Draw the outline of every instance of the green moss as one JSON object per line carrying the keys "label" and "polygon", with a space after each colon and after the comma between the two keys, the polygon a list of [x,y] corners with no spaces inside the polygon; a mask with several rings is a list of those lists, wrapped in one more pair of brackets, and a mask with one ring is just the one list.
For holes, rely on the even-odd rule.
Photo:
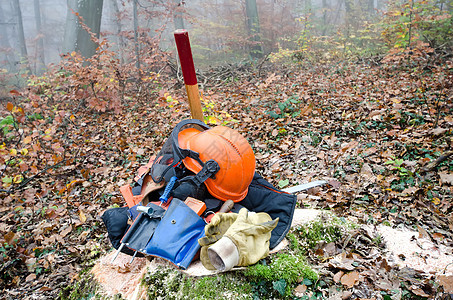
{"label": "green moss", "polygon": [[282,296],[290,296],[294,287],[299,282],[305,279],[314,282],[318,280],[318,275],[306,261],[303,255],[286,253],[279,253],[272,257],[271,256],[271,261],[268,265],[264,259],[259,263],[248,268],[243,274],[252,282],[255,283],[256,297],[275,297],[279,295]]}
{"label": "green moss", "polygon": [[227,299],[253,299],[251,294],[252,288],[249,283],[243,281],[240,276],[236,276],[236,272],[231,272],[209,277],[195,278],[187,276],[174,269],[161,267],[147,274],[142,282],[147,286],[149,299],[214,299],[218,298]]}
{"label": "green moss", "polygon": [[343,218],[339,218],[330,213],[324,212],[317,219],[312,222],[310,222],[299,226],[291,231],[297,236],[299,244],[298,246],[305,250],[314,248],[321,242],[329,243],[337,241],[341,239],[349,232],[357,226],[357,225],[350,222]]}
{"label": "green moss", "polygon": [[[103,299],[101,295],[98,292],[99,287],[97,283],[94,279],[92,274],[87,270],[80,274],[80,279],[73,284],[66,287],[61,290],[59,295],[59,299],[66,300],[74,300]],[[116,297],[113,299],[121,299]]]}

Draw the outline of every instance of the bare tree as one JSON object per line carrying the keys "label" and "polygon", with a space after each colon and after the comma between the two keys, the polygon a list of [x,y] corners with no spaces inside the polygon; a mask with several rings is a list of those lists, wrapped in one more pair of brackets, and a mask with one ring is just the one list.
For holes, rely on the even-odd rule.
{"label": "bare tree", "polygon": [[83,22],[97,38],[99,38],[103,4],[103,0],[67,0],[68,7],[65,32],[64,47],[64,52],[70,52],[74,51],[79,52],[83,57],[88,58],[92,57],[96,51],[97,45],[91,38],[90,34],[83,27],[81,22]]}
{"label": "bare tree", "polygon": [[40,1],[38,0],[34,0],[34,9],[35,17],[36,29],[38,33],[38,35],[36,45],[36,65],[35,70],[36,74],[40,74],[44,71],[45,67],[45,63],[44,44],[41,17]]}
{"label": "bare tree", "polygon": [[175,29],[184,29],[184,22],[182,8],[184,1],[180,0],[173,0],[173,1],[175,5],[173,19],[174,17],[174,21]]}
{"label": "bare tree", "polygon": [[374,2],[374,0],[368,0],[368,11],[370,15],[374,15],[375,11]]}
{"label": "bare tree", "polygon": [[117,47],[120,58],[120,60],[123,64],[124,60],[124,56],[123,52],[126,45],[122,32],[121,13],[118,6],[117,0],[113,0],[109,1],[111,2],[113,8],[115,24],[116,24],[116,29]]}
{"label": "bare tree", "polygon": [[0,2],[0,49],[1,47],[0,54],[0,64],[4,66],[8,66],[9,71],[15,71],[16,67],[15,65],[16,59],[12,48],[9,40],[7,27],[8,23],[5,17],[5,14],[2,6]]}
{"label": "bare tree", "polygon": [[136,62],[136,66],[139,71],[140,69],[140,50],[138,38],[138,17],[137,4],[137,0],[133,0],[133,7],[134,27],[134,42],[135,46]]}
{"label": "bare tree", "polygon": [[20,50],[21,58],[21,62],[22,60],[24,64],[27,71],[28,70],[31,74],[31,71],[28,60],[28,56],[26,43],[25,38],[23,22],[21,9],[20,5],[19,0],[13,0],[13,5],[15,12],[16,17],[17,15],[17,31]]}
{"label": "bare tree", "polygon": [[262,48],[260,42],[260,26],[258,12],[256,2],[256,0],[245,0],[246,7],[246,11],[247,25],[248,30],[252,44],[250,54],[252,58],[262,58],[263,54]]}

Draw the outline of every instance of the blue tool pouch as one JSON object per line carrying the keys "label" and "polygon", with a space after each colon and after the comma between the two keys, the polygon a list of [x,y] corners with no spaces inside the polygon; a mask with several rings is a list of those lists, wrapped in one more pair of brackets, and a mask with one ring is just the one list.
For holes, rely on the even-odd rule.
{"label": "blue tool pouch", "polygon": [[205,235],[204,229],[206,224],[204,220],[199,216],[181,200],[174,198],[171,203],[162,219],[158,225],[151,239],[146,246],[144,253],[150,255],[163,258],[171,262],[180,268],[185,269],[188,267],[200,248],[197,240]]}

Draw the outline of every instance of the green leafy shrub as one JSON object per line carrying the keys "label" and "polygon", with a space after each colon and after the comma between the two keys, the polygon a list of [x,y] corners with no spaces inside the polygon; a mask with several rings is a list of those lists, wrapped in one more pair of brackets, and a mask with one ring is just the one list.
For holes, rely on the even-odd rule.
{"label": "green leafy shrub", "polygon": [[0,121],[0,128],[5,136],[11,131],[15,123],[13,117],[10,115],[3,118]]}

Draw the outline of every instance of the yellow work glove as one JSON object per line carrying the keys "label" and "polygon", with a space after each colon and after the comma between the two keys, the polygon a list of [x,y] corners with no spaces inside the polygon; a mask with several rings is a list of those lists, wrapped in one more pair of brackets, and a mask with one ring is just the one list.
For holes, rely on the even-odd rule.
{"label": "yellow work glove", "polygon": [[231,269],[235,266],[246,266],[254,264],[269,254],[269,240],[271,236],[271,232],[276,226],[278,222],[278,218],[274,220],[266,213],[262,212],[260,213],[248,212],[246,208],[242,208],[239,213],[236,219],[226,231],[220,239],[206,249],[208,250],[200,255],[207,255],[211,264],[216,270],[227,271]]}
{"label": "yellow work glove", "polygon": [[237,220],[238,214],[236,213],[218,213],[212,217],[211,222],[205,226],[205,236],[197,240],[201,247],[200,254],[200,259],[205,268],[211,270],[215,270],[215,268],[210,261],[207,253],[207,249],[213,244],[222,238],[225,233],[231,225]]}

